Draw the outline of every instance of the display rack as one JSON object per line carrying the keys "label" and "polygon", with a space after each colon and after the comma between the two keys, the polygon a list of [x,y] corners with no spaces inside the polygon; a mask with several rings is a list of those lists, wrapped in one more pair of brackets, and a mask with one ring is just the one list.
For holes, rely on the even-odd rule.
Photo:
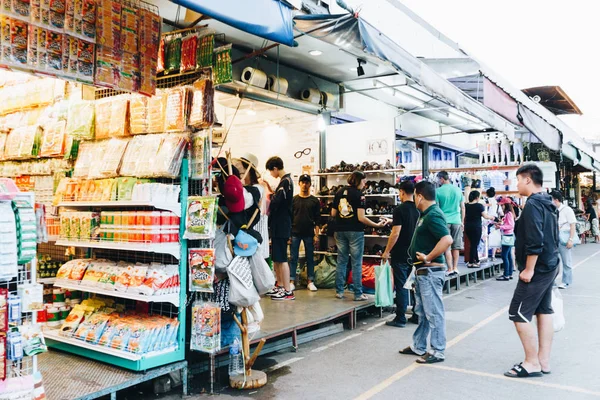
{"label": "display rack", "polygon": [[[359,171],[367,175],[370,174],[392,174],[396,175],[405,173],[405,169],[385,169],[381,170],[371,170]],[[336,176],[345,175],[350,175],[355,171],[346,171],[344,172],[338,172],[320,173],[316,173],[312,174],[313,176],[322,177]]]}
{"label": "display rack", "polygon": [[[179,260],[180,293],[158,296],[146,296],[88,287],[72,283],[59,282],[55,286],[116,298],[122,301],[141,301],[149,304],[150,312],[177,318],[179,322],[177,341],[177,347],[143,354],[136,354],[100,346],[73,338],[59,336],[57,331],[47,330],[45,332],[50,347],[86,357],[135,371],[141,371],[183,360],[185,359],[186,306],[187,270],[187,240],[181,239],[179,243],[160,244],[77,241],[58,240],[56,245],[63,246],[85,247],[93,249],[123,250],[146,253],[158,253],[169,254]],[[186,207],[188,192],[188,160],[184,158],[181,170],[180,184],[181,188],[178,214],[181,216],[179,229],[180,239],[184,236]],[[108,207],[148,207],[148,203],[118,202],[94,203],[92,204],[79,204],[75,206],[88,207],[101,207],[103,203]]]}
{"label": "display rack", "polygon": [[177,203],[172,204],[149,201],[105,201],[101,202],[91,201],[74,201],[72,202],[62,202],[57,205],[58,207],[75,208],[92,208],[111,207],[118,208],[141,207],[150,207],[159,210],[169,211],[180,217],[181,215],[181,205]]}

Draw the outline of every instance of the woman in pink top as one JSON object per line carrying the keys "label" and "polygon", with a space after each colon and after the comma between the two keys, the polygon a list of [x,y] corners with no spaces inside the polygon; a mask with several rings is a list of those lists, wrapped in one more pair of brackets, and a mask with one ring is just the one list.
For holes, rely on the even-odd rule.
{"label": "woman in pink top", "polygon": [[515,213],[513,207],[512,202],[508,197],[504,197],[498,204],[503,206],[504,216],[502,223],[496,224],[497,228],[501,230],[502,236],[502,257],[504,268],[504,275],[496,279],[499,281],[508,281],[513,279],[514,263],[512,255],[512,248],[514,244]]}

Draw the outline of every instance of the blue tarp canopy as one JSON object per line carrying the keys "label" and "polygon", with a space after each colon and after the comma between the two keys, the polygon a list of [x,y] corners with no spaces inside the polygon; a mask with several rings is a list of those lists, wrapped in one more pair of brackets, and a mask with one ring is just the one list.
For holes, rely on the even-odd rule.
{"label": "blue tarp canopy", "polygon": [[172,2],[191,10],[208,16],[216,20],[251,34],[276,42],[290,46],[294,45],[292,18],[292,9],[279,0],[171,0]]}

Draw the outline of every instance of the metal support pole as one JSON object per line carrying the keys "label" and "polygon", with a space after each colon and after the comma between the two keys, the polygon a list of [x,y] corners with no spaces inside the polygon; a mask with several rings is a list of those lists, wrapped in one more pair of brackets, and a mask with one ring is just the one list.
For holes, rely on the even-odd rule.
{"label": "metal support pole", "polygon": [[429,175],[429,143],[424,142],[426,143],[423,143],[422,152],[422,174],[423,178],[424,178]]}
{"label": "metal support pole", "polygon": [[[183,393],[182,393],[184,397],[188,396],[188,369],[187,365],[183,368],[182,369],[182,379],[183,389]],[[212,392],[212,387],[211,389],[211,394]]]}

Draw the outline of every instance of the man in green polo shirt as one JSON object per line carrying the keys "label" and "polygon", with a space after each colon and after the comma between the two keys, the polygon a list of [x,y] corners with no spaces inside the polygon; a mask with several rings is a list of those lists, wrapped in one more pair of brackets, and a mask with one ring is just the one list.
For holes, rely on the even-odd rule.
{"label": "man in green polo shirt", "polygon": [[461,189],[450,183],[449,176],[446,171],[440,171],[437,176],[440,186],[436,191],[436,201],[445,216],[453,242],[452,247],[446,250],[445,255],[448,268],[447,276],[458,276],[458,271],[459,251],[464,249],[463,233],[465,210],[464,197]]}
{"label": "man in green polo shirt", "polygon": [[[445,316],[444,306],[442,298],[442,290],[444,285],[446,268],[445,264],[444,253],[453,241],[447,226],[447,222],[442,212],[436,203],[436,191],[434,186],[431,182],[421,181],[415,187],[415,204],[421,213],[410,248],[408,252],[416,269],[415,276],[416,289],[415,293],[416,301],[414,310],[418,317],[419,324],[413,335],[413,344],[400,351],[401,354],[422,356],[416,362],[423,364],[437,363],[445,360],[446,337]],[[427,340],[430,333],[430,344],[432,351],[428,352]]]}

